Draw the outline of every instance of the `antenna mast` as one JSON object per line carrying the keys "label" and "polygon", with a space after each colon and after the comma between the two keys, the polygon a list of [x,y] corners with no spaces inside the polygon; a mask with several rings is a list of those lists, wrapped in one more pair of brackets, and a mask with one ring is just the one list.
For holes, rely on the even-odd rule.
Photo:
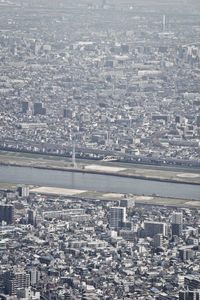
{"label": "antenna mast", "polygon": [[75,141],[73,138],[72,147],[72,164],[75,169],[76,165],[76,162],[75,159],[76,161],[75,156]]}
{"label": "antenna mast", "polygon": [[163,15],[162,29],[163,33],[164,32],[166,31],[166,17],[167,16]]}

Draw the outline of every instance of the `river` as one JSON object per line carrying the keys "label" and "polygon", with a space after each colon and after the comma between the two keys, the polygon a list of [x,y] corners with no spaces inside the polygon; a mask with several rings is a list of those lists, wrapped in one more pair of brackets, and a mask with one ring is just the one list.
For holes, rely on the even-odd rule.
{"label": "river", "polygon": [[30,184],[42,186],[49,186],[75,189],[99,191],[107,193],[109,192],[122,193],[129,193],[139,195],[150,195],[155,194],[164,197],[171,197],[176,198],[200,200],[200,185],[184,184],[178,183],[160,182],[151,180],[147,180],[128,178],[114,176],[73,172],[45,169],[40,169],[28,167],[6,166],[1,165],[0,168],[0,182],[5,182],[21,184]]}

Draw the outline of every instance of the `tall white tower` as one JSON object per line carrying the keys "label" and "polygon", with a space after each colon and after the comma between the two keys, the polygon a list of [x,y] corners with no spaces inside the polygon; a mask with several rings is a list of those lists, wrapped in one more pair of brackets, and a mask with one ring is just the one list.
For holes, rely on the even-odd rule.
{"label": "tall white tower", "polygon": [[107,135],[106,144],[108,147],[110,144],[110,133],[111,132],[107,131]]}
{"label": "tall white tower", "polygon": [[72,149],[72,164],[74,168],[76,167],[76,163],[75,154],[75,140],[73,140]]}
{"label": "tall white tower", "polygon": [[166,30],[166,17],[167,16],[163,15],[162,27],[162,31],[165,32]]}

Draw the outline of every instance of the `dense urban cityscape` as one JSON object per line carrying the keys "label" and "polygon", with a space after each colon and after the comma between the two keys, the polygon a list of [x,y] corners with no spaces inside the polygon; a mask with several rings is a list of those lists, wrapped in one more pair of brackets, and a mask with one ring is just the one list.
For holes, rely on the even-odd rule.
{"label": "dense urban cityscape", "polygon": [[[196,188],[194,194],[176,201],[168,194],[163,201],[156,193],[137,195],[136,191],[118,194],[107,186],[104,195],[100,188],[95,191],[75,190],[73,177],[71,191],[64,186],[48,184],[51,188],[25,182],[15,185],[5,181],[0,182],[0,299],[7,300],[77,300],[117,299],[160,300],[200,300],[200,202],[195,194],[199,186],[200,149],[200,3],[196,0],[133,0],[28,0],[0,0],[0,165],[1,179],[5,166],[54,169],[69,172],[69,165],[73,172],[110,175],[150,179],[155,181],[176,182],[183,191],[193,184]],[[107,161],[115,161],[116,165],[106,165]],[[141,165],[142,170],[136,168],[134,164]]]}
{"label": "dense urban cityscape", "polygon": [[199,15],[191,12],[193,16],[169,12],[165,15],[154,10],[148,14],[145,8],[136,5],[135,9],[127,2],[119,1],[119,6],[113,1],[95,1],[90,5],[84,1],[70,6],[70,1],[60,1],[60,5],[46,4],[40,6],[36,0],[27,4],[23,1],[8,3],[1,1],[1,29],[0,48],[1,80],[0,84],[1,104],[1,125],[0,144],[2,149],[12,149],[20,151],[31,151],[67,155],[72,147],[72,139],[76,141],[77,151],[81,157],[101,157],[110,154],[122,159],[127,158],[138,161],[170,163],[177,163],[195,166],[199,164],[200,106],[199,63],[200,57],[199,38],[200,32]]}
{"label": "dense urban cityscape", "polygon": [[[47,196],[30,193],[27,187],[19,187],[17,192],[5,192],[1,194],[0,219],[3,223],[0,229],[1,238],[0,247],[0,261],[1,265],[0,286],[2,299],[156,299],[160,300],[169,299],[198,299],[200,286],[199,267],[200,258],[199,245],[199,230],[200,222],[198,209],[160,207],[136,205],[133,198],[124,198],[119,201],[87,201],[83,199],[65,197]],[[6,203],[6,199],[10,199],[10,204]],[[190,298],[185,297],[190,294]]]}

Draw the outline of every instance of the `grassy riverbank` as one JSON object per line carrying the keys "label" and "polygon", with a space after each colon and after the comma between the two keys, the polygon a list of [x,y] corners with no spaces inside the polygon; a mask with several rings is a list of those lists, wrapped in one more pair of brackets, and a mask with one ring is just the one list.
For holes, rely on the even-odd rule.
{"label": "grassy riverbank", "polygon": [[[82,159],[77,161],[77,169],[73,169],[71,165],[71,159],[63,157],[34,154],[16,152],[0,151],[0,164],[11,165],[15,165],[44,168],[59,169],[67,171],[71,169],[80,171],[95,172],[97,173],[101,172],[105,172],[105,174],[110,174],[120,176],[134,176],[143,177],[147,179],[172,180],[178,182],[184,182],[200,184],[200,169],[194,169],[184,168],[155,166],[115,162],[108,162]],[[200,208],[200,201],[196,201],[154,196],[141,196],[133,195],[134,198],[137,205],[159,205],[181,207]],[[78,191],[76,196],[76,191],[66,190],[65,195],[84,198],[90,200],[90,199],[113,200],[113,201],[118,200],[124,197],[124,194],[98,192],[94,191]],[[0,183],[0,190],[6,190],[8,189],[15,190],[20,184],[10,183]],[[34,191],[38,187],[30,186],[30,189]],[[52,193],[47,189],[47,195]],[[62,196],[62,191],[57,194]],[[38,193],[42,192],[39,187]]]}
{"label": "grassy riverbank", "polygon": [[200,184],[200,169],[181,168],[177,167],[163,166],[145,165],[128,163],[118,162],[107,162],[96,160],[76,159],[77,167],[74,169],[71,165],[71,159],[66,157],[55,156],[36,154],[24,153],[18,152],[0,151],[0,164],[24,166],[45,168],[58,169],[68,171],[68,170],[75,171],[82,171],[90,173],[97,173],[129,177],[166,181]]}
{"label": "grassy riverbank", "polygon": [[[125,194],[113,193],[109,193],[93,191],[86,191],[71,189],[52,187],[41,187],[37,186],[29,185],[30,193],[35,193],[39,195],[46,195],[46,197],[60,197],[73,198],[77,199],[78,198],[84,199],[89,202],[90,200],[95,201],[101,200],[106,201],[116,201],[124,198]],[[197,208],[195,209],[200,209],[200,200],[191,200],[174,198],[155,196],[150,196],[130,195],[135,201],[136,205],[152,205],[156,206],[175,207],[183,207],[192,209]],[[0,191],[7,190],[16,190],[20,184],[10,183],[4,183],[0,182]]]}

